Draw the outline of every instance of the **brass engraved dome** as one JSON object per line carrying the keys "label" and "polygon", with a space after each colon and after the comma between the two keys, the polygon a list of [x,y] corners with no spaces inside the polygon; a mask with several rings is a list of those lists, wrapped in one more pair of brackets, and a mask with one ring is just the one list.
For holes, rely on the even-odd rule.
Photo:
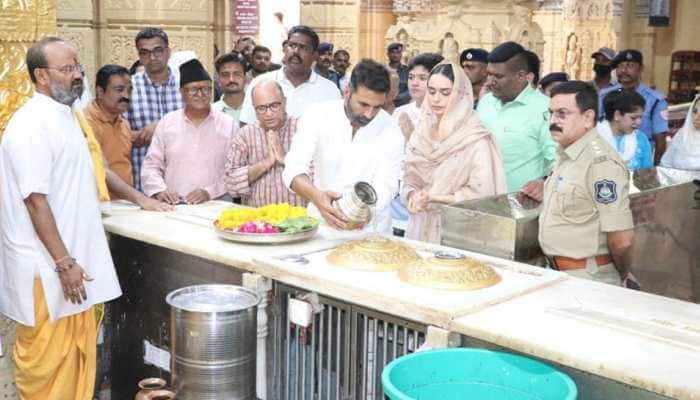
{"label": "brass engraved dome", "polygon": [[334,249],[327,257],[328,262],[335,266],[353,269],[369,271],[390,271],[397,270],[404,265],[420,260],[419,255],[409,246],[393,240],[378,236],[372,236],[364,239],[346,242]]}
{"label": "brass engraved dome", "polygon": [[401,280],[410,284],[436,289],[459,290],[474,290],[492,286],[501,281],[501,277],[493,268],[479,261],[465,256],[459,253],[447,252],[437,252],[434,257],[418,260],[401,268],[399,274]]}

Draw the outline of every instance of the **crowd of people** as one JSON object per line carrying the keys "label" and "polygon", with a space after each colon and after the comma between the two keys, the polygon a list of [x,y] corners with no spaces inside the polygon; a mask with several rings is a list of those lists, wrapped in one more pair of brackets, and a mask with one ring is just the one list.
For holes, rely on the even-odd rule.
{"label": "crowd of people", "polygon": [[[0,290],[0,311],[18,322],[16,347],[17,387],[23,398],[78,398],[75,393],[92,393],[91,379],[52,379],[94,368],[94,336],[86,335],[84,327],[94,323],[92,306],[121,295],[100,220],[98,200],[127,199],[147,210],[170,211],[177,204],[197,204],[219,198],[255,207],[280,202],[308,207],[310,215],[321,218],[323,235],[349,237],[360,232],[390,234],[402,219],[407,238],[439,243],[442,205],[515,191],[542,203],[539,240],[550,267],[582,277],[634,288],[636,282],[628,271],[628,251],[634,239],[629,201],[629,171],[658,164],[681,169],[700,169],[700,104],[695,100],[683,126],[667,150],[667,105],[662,95],[642,83],[643,56],[635,49],[616,52],[605,47],[593,53],[595,78],[592,82],[569,81],[564,73],[552,73],[540,79],[539,56],[514,42],[504,42],[490,51],[476,48],[463,50],[458,66],[433,53],[418,54],[406,66],[402,63],[403,44],[393,43],[387,47],[387,63],[363,58],[351,69],[350,52],[320,40],[316,32],[305,25],[289,29],[281,65],[272,64],[270,50],[250,37],[240,37],[233,50],[216,58],[213,77],[196,57],[171,68],[168,34],[160,28],[145,28],[134,39],[138,60],[130,69],[116,65],[102,65],[95,77],[95,98],[81,111],[74,105],[84,90],[84,72],[75,49],[58,37],[47,37],[32,45],[25,60],[36,93],[11,119],[0,145],[0,207],[2,286]],[[343,191],[361,180],[373,185],[378,199],[366,223],[357,229],[334,204]],[[54,368],[38,377],[39,362]]]}

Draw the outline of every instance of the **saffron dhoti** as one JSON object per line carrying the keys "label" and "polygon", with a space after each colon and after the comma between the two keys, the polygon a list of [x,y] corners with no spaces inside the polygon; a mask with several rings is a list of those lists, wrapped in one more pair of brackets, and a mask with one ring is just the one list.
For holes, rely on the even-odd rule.
{"label": "saffron dhoti", "polygon": [[41,281],[36,279],[33,286],[33,292],[35,308],[35,327],[16,324],[16,338],[14,352],[16,375],[15,380],[18,393],[23,400],[41,400],[50,399],[73,400],[92,400],[94,390],[96,367],[96,328],[95,313],[93,307],[80,313],[50,322]]}

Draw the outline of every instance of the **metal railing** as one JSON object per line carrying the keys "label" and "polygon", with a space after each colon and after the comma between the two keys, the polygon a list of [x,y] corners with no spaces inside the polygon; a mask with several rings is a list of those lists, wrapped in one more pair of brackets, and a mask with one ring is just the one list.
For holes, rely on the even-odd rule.
{"label": "metal railing", "polygon": [[323,310],[315,315],[312,324],[306,328],[291,323],[287,314],[287,302],[302,292],[294,288],[275,283],[272,309],[272,377],[269,390],[270,398],[276,400],[378,400],[384,398],[381,386],[381,373],[384,366],[396,358],[413,352],[424,343],[426,326],[347,303],[324,297],[319,298]]}

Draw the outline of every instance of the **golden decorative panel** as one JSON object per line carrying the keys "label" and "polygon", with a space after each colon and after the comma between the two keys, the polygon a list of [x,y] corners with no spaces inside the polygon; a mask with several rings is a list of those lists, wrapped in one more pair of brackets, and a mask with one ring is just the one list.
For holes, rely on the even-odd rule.
{"label": "golden decorative panel", "polygon": [[26,52],[33,42],[44,36],[54,34],[56,29],[56,12],[54,1],[44,0],[29,1],[25,0],[0,0],[2,7],[0,14],[0,61],[3,65],[0,69],[0,114],[0,136],[4,130],[12,114],[31,96],[33,89],[28,74],[25,63]]}

